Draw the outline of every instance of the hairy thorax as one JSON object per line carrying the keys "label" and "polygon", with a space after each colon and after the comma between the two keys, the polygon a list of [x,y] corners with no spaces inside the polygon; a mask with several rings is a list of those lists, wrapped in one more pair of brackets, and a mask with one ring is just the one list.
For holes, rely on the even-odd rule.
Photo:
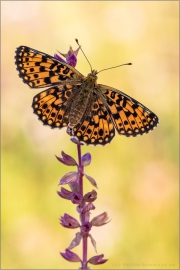
{"label": "hairy thorax", "polygon": [[72,104],[70,112],[69,121],[69,127],[72,128],[76,126],[80,122],[84,115],[89,102],[92,97],[93,90],[97,80],[96,72],[94,69],[84,80],[82,83],[80,90]]}

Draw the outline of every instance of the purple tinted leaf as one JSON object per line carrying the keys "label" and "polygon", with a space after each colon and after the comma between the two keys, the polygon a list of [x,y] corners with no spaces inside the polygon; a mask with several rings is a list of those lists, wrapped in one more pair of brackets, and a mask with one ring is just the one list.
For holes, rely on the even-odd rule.
{"label": "purple tinted leaf", "polygon": [[63,198],[66,199],[71,200],[72,194],[72,192],[62,187],[61,190],[62,191],[57,191],[58,195]]}
{"label": "purple tinted leaf", "polygon": [[90,153],[86,153],[82,158],[82,163],[85,167],[86,166],[90,165],[91,161],[91,157]]}
{"label": "purple tinted leaf", "polygon": [[76,161],[70,156],[66,154],[62,151],[61,154],[62,154],[62,158],[57,156],[56,157],[58,160],[59,161],[64,164],[68,166],[73,166],[77,165]]}
{"label": "purple tinted leaf", "polygon": [[80,244],[82,237],[81,233],[79,231],[77,234],[76,232],[76,237],[73,239],[68,248],[68,249],[72,249]]}
{"label": "purple tinted leaf", "polygon": [[59,161],[64,164],[67,165],[63,159],[64,158],[59,157],[55,155],[58,160]]}
{"label": "purple tinted leaf", "polygon": [[61,253],[60,251],[61,256],[68,261],[73,262],[81,262],[81,260],[77,254],[73,252],[68,249],[67,250],[66,248],[65,253]]}
{"label": "purple tinted leaf", "polygon": [[95,217],[91,220],[92,225],[95,226],[101,226],[106,224],[110,221],[108,216],[107,213],[108,212],[105,212]]}
{"label": "purple tinted leaf", "polygon": [[66,164],[70,166],[74,166],[77,165],[76,160],[75,162],[74,158],[69,155],[65,154],[63,151],[61,152],[63,159],[63,160],[67,162]]}
{"label": "purple tinted leaf", "polygon": [[94,187],[98,188],[95,180],[90,176],[84,173],[85,176],[90,182]]}
{"label": "purple tinted leaf", "polygon": [[78,172],[70,172],[66,174],[60,179],[59,185],[64,185],[78,180]]}
{"label": "purple tinted leaf", "polygon": [[89,236],[90,240],[91,238],[91,242],[94,248],[96,253],[97,253],[96,244],[96,242],[90,233]]}
{"label": "purple tinted leaf", "polygon": [[108,260],[106,259],[101,259],[105,256],[102,254],[100,255],[94,256],[88,260],[88,262],[94,265],[103,264]]}

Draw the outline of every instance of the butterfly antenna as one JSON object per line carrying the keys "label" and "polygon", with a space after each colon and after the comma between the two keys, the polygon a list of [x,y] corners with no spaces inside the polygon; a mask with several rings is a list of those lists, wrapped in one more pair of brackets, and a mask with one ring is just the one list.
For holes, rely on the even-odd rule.
{"label": "butterfly antenna", "polygon": [[91,73],[92,71],[92,67],[88,59],[82,49],[80,45],[79,44],[78,39],[75,39],[76,42],[80,48],[82,52],[89,64],[91,69]]}
{"label": "butterfly antenna", "polygon": [[100,70],[97,74],[103,71],[115,68],[126,65],[132,65],[132,63],[126,63],[124,64],[123,64],[116,66],[104,69]]}

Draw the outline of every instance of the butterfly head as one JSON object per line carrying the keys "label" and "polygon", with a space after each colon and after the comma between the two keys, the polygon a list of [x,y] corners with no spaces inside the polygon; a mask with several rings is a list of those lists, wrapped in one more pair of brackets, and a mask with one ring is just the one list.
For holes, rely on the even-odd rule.
{"label": "butterfly head", "polygon": [[97,81],[98,77],[96,75],[98,72],[96,70],[92,70],[92,72],[88,74],[87,78],[88,76],[88,79],[90,79],[95,82]]}

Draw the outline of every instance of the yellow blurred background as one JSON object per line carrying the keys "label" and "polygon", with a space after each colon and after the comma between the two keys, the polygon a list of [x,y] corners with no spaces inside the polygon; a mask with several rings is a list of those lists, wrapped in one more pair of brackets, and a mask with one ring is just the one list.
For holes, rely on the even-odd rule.
{"label": "yellow blurred background", "polygon": [[[70,141],[65,129],[61,130],[53,130],[43,125],[33,113],[31,106],[33,97],[41,90],[30,89],[18,76],[14,62],[15,49],[22,44],[52,55],[58,50],[66,54],[71,44],[76,50],[75,38],[78,38],[93,68],[98,70],[132,61],[133,66],[127,66],[99,73],[98,82],[118,89],[133,97],[157,114],[160,119],[160,124],[152,133],[136,138],[128,138],[117,135],[109,145],[92,147],[83,146],[82,153],[91,152],[93,162],[84,171],[95,178],[98,184],[98,198],[95,202],[96,209],[91,212],[91,218],[107,210],[111,222],[104,227],[94,228],[91,232],[97,243],[98,254],[104,254],[109,260],[106,264],[97,266],[88,265],[93,269],[178,269],[178,150],[179,146],[178,135],[178,103],[179,45],[178,34],[179,30],[178,1],[53,1],[1,1],[2,42],[1,46],[2,68],[1,72],[2,148],[2,242],[1,269],[77,269],[81,265],[67,262],[59,255],[69,244],[78,230],[70,230],[60,227],[58,218],[65,213],[78,217],[75,207],[69,201],[61,199],[57,194],[59,179],[67,172],[75,170],[59,163],[54,157],[63,151],[77,159],[76,147]],[[91,70],[84,56],[79,51],[77,69],[86,76]],[[85,179],[85,192],[92,190],[92,186]],[[88,257],[93,257],[95,253],[90,242]],[[81,256],[81,245],[73,250]]]}

